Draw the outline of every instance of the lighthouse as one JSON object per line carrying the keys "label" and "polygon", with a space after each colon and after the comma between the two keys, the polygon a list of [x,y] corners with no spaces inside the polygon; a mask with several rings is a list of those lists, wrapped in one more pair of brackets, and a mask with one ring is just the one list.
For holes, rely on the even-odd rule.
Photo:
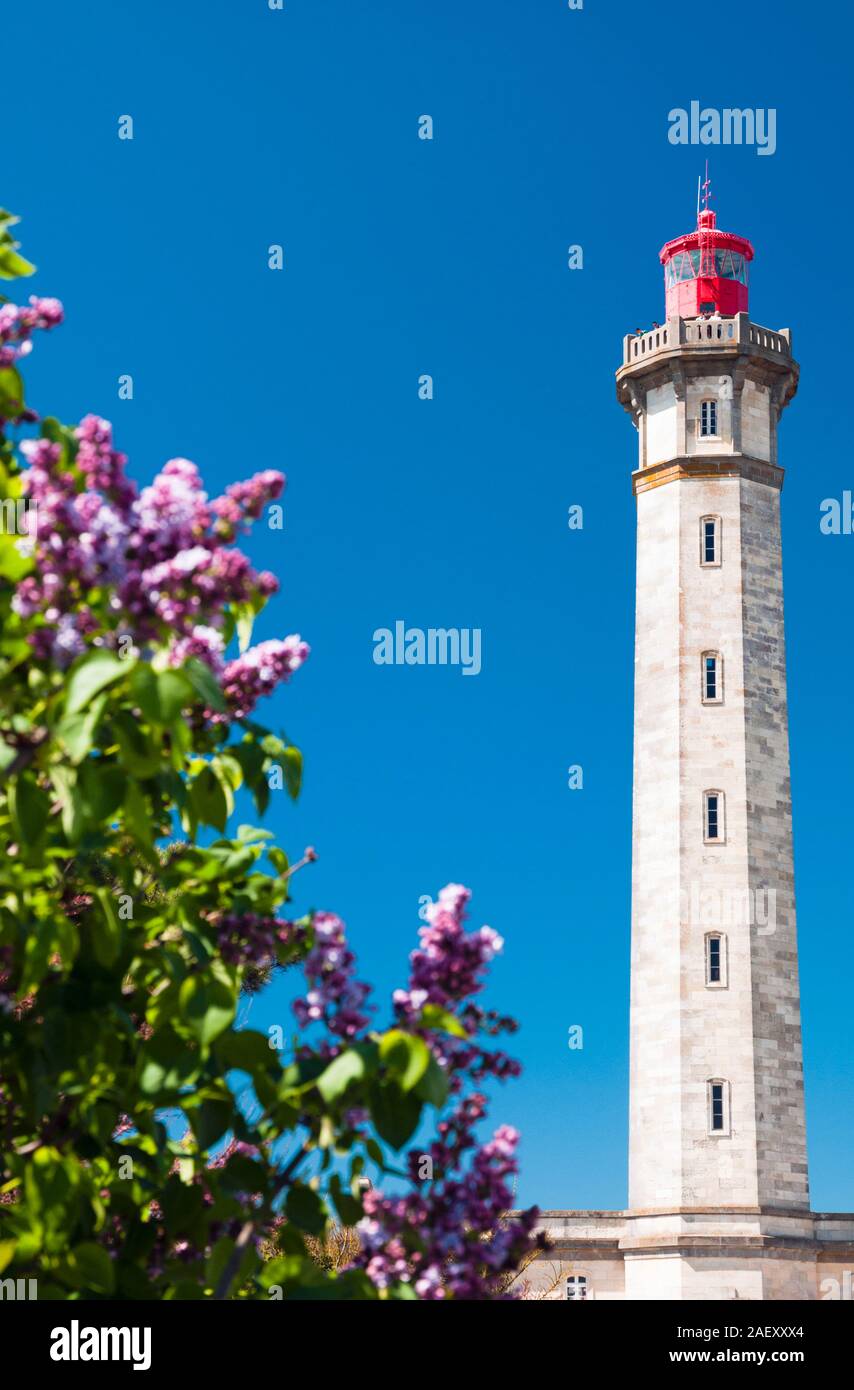
{"label": "lighthouse", "polygon": [[794,878],[782,573],[780,425],[799,383],[790,330],[762,327],[751,319],[748,290],[755,248],[745,237],[718,229],[707,178],[695,229],[668,242],[659,253],[664,274],[665,322],[625,337],[616,393],[637,431],[637,464],[631,479],[637,514],[630,1031],[629,1177],[627,1210],[545,1212],[543,1222],[562,1273],[549,1296],[575,1299],[817,1299],[854,1258],[854,1215],[811,1213],[808,1182]]}
{"label": "lighthouse", "polygon": [[[678,1255],[680,1242],[702,1236],[720,1239],[751,1211],[758,1236],[798,1232],[798,1214],[809,1212],[793,864],[781,548],[779,426],[799,380],[789,331],[760,329],[750,319],[748,277],[754,249],[745,238],[720,231],[708,206],[699,213],[696,230],[669,242],[660,253],[665,275],[666,321],[662,328],[626,339],[616,390],[638,430],[639,456],[633,483],[637,512],[630,1082],[629,1211],[643,1214],[644,1238],[679,1235],[672,1258],[627,1254],[627,1296],[682,1297],[691,1266]],[[758,1297],[758,1280],[737,1270],[725,1275],[740,1297]]]}

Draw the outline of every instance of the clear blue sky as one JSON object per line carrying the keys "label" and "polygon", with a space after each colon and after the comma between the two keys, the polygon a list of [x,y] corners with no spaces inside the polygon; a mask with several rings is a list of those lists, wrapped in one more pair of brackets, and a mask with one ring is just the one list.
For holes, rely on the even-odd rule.
{"label": "clear blue sky", "polygon": [[[776,108],[777,154],[735,148],[710,150],[720,224],[755,242],[751,313],[760,324],[792,327],[803,384],[781,427],[791,726],[809,1138],[814,1206],[828,1211],[854,1207],[854,1049],[852,1045],[852,645],[848,629],[854,538],[821,536],[818,504],[854,485],[850,429],[850,16],[839,4],[721,0],[711,8],[590,0],[576,13],[559,0],[287,0],[280,14],[260,0],[90,0],[83,6],[45,0],[4,14],[5,132],[0,203],[23,215],[23,248],[40,266],[33,288],[65,300],[68,325],[38,345],[27,371],[33,406],[73,421],[90,409],[113,419],[136,476],[145,480],[171,455],[197,461],[213,491],[264,466],[289,473],[285,533],[258,532],[250,549],[284,584],[260,625],[262,637],[300,631],[313,645],[310,663],[265,713],[306,749],[306,793],[296,809],[275,796],[270,823],[293,853],[314,842],[322,858],[296,881],[298,902],[339,910],[381,1000],[404,976],[420,898],[453,878],[473,887],[473,922],[489,922],[507,938],[489,999],[519,1017],[524,1078],[499,1092],[492,1113],[524,1131],[522,1200],[553,1206],[621,1208],[626,1200],[628,1000],[635,434],[613,394],[623,332],[664,316],[659,245],[691,227],[703,151],[667,143],[667,111],[679,105]],[[401,617],[412,625],[482,628],[483,672],[375,666],[371,633]],[[283,986],[253,1006],[253,1024],[287,1020]],[[117,400],[117,376],[134,374],[135,400]],[[568,764],[584,765],[584,791],[566,789]],[[267,270],[269,244],[284,245],[286,270]],[[567,531],[567,506],[584,505],[584,531]],[[566,269],[568,244],[584,246],[584,271]],[[418,401],[419,374],[434,375],[435,400]],[[433,143],[416,138],[420,114],[435,119]],[[566,1048],[571,1024],[584,1026],[584,1051]],[[135,120],[133,143],[116,138],[121,114]]]}

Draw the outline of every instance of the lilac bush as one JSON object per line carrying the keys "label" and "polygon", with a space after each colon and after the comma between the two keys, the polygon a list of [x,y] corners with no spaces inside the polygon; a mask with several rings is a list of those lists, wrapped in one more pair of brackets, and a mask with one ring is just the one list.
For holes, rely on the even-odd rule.
{"label": "lilac bush", "polygon": [[[294,865],[268,832],[246,823],[230,830],[239,793],[263,816],[275,778],[297,797],[302,765],[298,748],[256,721],[259,702],[296,674],[310,653],[298,634],[252,644],[253,620],[278,589],[274,575],[257,571],[235,542],[282,494],[285,478],[269,468],[209,499],[195,463],[175,457],[142,489],[133,481],[108,421],[89,413],[74,427],[37,414],[26,404],[19,370],[36,334],[63,322],[59,301],[32,296],[27,306],[0,305],[0,481],[16,515],[23,506],[28,525],[0,537],[0,1274],[38,1277],[40,1298],[199,1299],[250,1298],[479,1299],[505,1296],[509,1276],[534,1248],[536,1211],[510,1215],[518,1135],[504,1125],[483,1143],[484,1083],[515,1076],[519,1066],[492,1041],[516,1026],[477,1001],[502,939],[488,928],[466,930],[467,889],[452,884],[441,891],[411,956],[409,981],[391,999],[384,1027],[337,915],[292,909],[293,876],[317,857],[312,848]],[[288,1025],[262,1033],[239,1025],[239,1000],[287,968],[304,975]],[[349,1261],[317,1261],[334,1223],[345,1229]],[[5,274],[29,272],[9,238],[10,217],[0,212]]]}

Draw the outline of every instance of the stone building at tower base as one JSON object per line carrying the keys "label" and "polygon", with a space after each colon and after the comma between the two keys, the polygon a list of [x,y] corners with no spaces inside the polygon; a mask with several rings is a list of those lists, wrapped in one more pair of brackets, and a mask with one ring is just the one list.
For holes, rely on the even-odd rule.
{"label": "stone building at tower base", "polygon": [[516,1286],[528,1299],[562,1299],[706,1301],[854,1299],[854,1213],[797,1213],[770,1208],[722,1207],[709,1212],[686,1208],[670,1212],[653,1210],[636,1212],[563,1210],[543,1211],[539,1229],[547,1234],[551,1246],[522,1272]]}

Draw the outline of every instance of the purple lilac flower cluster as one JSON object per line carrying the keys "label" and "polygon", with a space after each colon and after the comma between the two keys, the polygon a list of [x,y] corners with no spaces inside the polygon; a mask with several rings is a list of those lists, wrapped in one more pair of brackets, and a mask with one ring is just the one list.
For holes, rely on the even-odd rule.
{"label": "purple lilac flower cluster", "polygon": [[447,1010],[462,1005],[456,1016],[468,1036],[466,1041],[426,1027],[421,1027],[449,1080],[451,1091],[459,1094],[465,1080],[479,1082],[490,1076],[502,1080],[521,1074],[520,1064],[500,1050],[485,1050],[475,1040],[479,1033],[497,1034],[503,1031],[515,1031],[515,1020],[485,1013],[470,997],[482,989],[487,965],[503,947],[502,937],[486,926],[471,934],[464,930],[465,908],[471,892],[459,884],[449,884],[438,894],[438,900],[427,908],[428,925],[420,930],[421,947],[410,954],[411,972],[408,990],[395,990],[393,1001],[398,1018],[405,1026],[418,1028],[424,1005],[435,1005]]}
{"label": "purple lilac flower cluster", "polygon": [[227,664],[222,671],[222,689],[232,717],[241,717],[249,713],[261,697],[269,694],[303,664],[309,653],[309,647],[297,634],[281,640],[270,640],[262,642]]}
{"label": "purple lilac flower cluster", "polygon": [[[411,1190],[403,1197],[388,1197],[374,1188],[363,1196],[365,1217],[358,1227],[362,1247],[356,1262],[380,1290],[394,1283],[411,1283],[420,1299],[436,1300],[447,1296],[477,1301],[501,1295],[502,1277],[512,1272],[532,1245],[532,1233],[539,1216],[538,1208],[511,1214],[518,1134],[510,1126],[500,1126],[488,1142],[479,1146],[473,1130],[487,1109],[483,1096],[475,1094],[460,1102],[450,1119],[439,1124],[439,1136],[428,1148],[436,1178],[430,1185],[419,1181],[424,1154],[410,1153]],[[462,1164],[471,1151],[471,1161],[466,1169]]]}
{"label": "purple lilac flower cluster", "polygon": [[212,501],[211,510],[217,519],[215,529],[225,539],[231,539],[252,520],[259,519],[266,505],[280,495],[283,485],[282,475],[273,470],[264,470],[248,480],[235,483],[227,487],[225,495]]}
{"label": "purple lilac flower cluster", "polygon": [[485,968],[503,946],[502,938],[486,925],[473,934],[464,931],[465,906],[471,895],[469,889],[457,884],[449,884],[439,892],[438,900],[426,908],[427,925],[419,931],[421,949],[412,952],[410,958],[412,968],[409,989],[395,991],[393,998],[396,1010],[403,1020],[412,1021],[428,1003],[447,1008],[481,990]]}
{"label": "purple lilac flower cluster", "polygon": [[[248,522],[258,519],[271,501],[281,495],[285,481],[281,473],[270,468],[229,487],[223,497],[209,501],[196,466],[185,458],[172,459],[140,493],[125,472],[126,456],[114,448],[111,424],[90,414],[78,426],[71,448],[47,438],[25,441],[19,446],[26,463],[22,488],[39,519],[36,531],[18,544],[34,558],[34,571],[19,583],[13,608],[31,627],[28,637],[38,656],[64,667],[90,646],[112,647],[123,637],[140,650],[163,649],[172,665],[197,656],[226,684],[227,718],[243,717],[306,659],[309,648],[297,635],[262,643],[226,664],[224,632],[228,611],[245,604],[257,608],[278,589],[274,575],[254,570],[245,554],[227,544]],[[0,305],[0,366],[8,365],[29,348],[33,329],[51,327],[63,320],[59,301],[32,298],[29,306]]]}
{"label": "purple lilac flower cluster", "polygon": [[54,298],[41,298],[32,295],[27,306],[21,306],[10,303],[0,304],[0,368],[13,366],[16,361],[30,352],[32,348],[31,335],[37,329],[49,330],[63,322],[64,312],[61,303]]}
{"label": "purple lilac flower cluster", "polygon": [[[510,1215],[518,1136],[514,1130],[502,1126],[488,1143],[480,1145],[473,1131],[485,1114],[486,1101],[478,1092],[462,1097],[463,1086],[490,1076],[502,1079],[519,1073],[519,1063],[499,1051],[486,1051],[476,1040],[477,1033],[491,1035],[516,1029],[514,1020],[483,1011],[470,997],[482,989],[485,969],[504,943],[488,926],[467,934],[463,925],[470,892],[461,885],[450,884],[439,893],[437,902],[428,908],[428,923],[420,932],[420,948],[412,952],[409,988],[393,995],[399,1021],[423,1034],[458,1099],[452,1116],[438,1125],[438,1137],[428,1148],[433,1179],[423,1182],[424,1148],[408,1154],[412,1190],[403,1197],[389,1197],[374,1188],[364,1196],[365,1219],[359,1227],[362,1249],[356,1263],[380,1289],[396,1282],[411,1283],[420,1298],[490,1298],[499,1295],[504,1278],[535,1243],[532,1233],[538,1217],[537,1209]],[[468,1035],[464,1040],[424,1025],[421,1013],[428,1004],[453,1013]]]}
{"label": "purple lilac flower cluster", "polygon": [[355,958],[347,946],[343,921],[335,915],[327,912],[316,912],[312,919],[313,943],[302,965],[309,987],[305,996],[296,1000],[292,1006],[302,1027],[321,1020],[331,1034],[349,1042],[369,1024],[369,1015],[363,1011],[371,987],[354,978]]}
{"label": "purple lilac flower cluster", "polygon": [[277,945],[289,941],[293,934],[293,925],[275,917],[266,917],[250,913],[246,914],[228,914],[221,917],[217,924],[218,947],[222,959],[229,964],[240,966],[251,965],[262,970],[275,962]]}

